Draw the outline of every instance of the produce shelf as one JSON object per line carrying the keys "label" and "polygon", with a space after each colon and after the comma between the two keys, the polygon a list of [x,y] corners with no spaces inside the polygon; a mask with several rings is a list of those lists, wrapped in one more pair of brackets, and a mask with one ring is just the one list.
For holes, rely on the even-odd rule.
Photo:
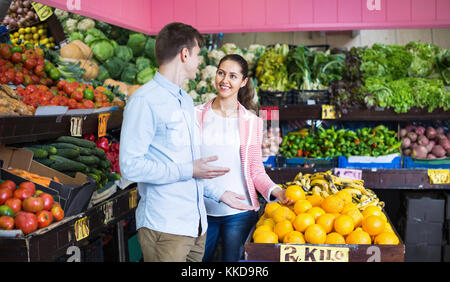
{"label": "produce shelf", "polygon": [[[362,179],[366,182],[364,186],[370,189],[416,189],[421,190],[425,189],[436,190],[446,190],[450,189],[450,184],[430,184],[430,182],[427,169],[377,169],[362,169]],[[306,173],[312,173],[329,170],[325,168],[300,168],[286,167],[284,168],[266,168],[266,171],[270,178],[276,183],[284,183],[290,181],[292,181],[299,172]]]}
{"label": "produce shelf", "polygon": [[[71,118],[76,116],[83,117],[82,134],[97,132],[98,128],[98,122],[99,112],[86,115],[70,115],[30,116],[6,116],[0,117],[0,143],[5,145],[19,143],[33,142],[71,135],[70,129],[71,127]],[[108,120],[107,127],[108,130],[118,128],[120,128],[123,120],[123,110],[119,109],[111,112],[111,115]]]}
{"label": "produce shelf", "polygon": [[23,237],[11,238],[0,237],[0,261],[10,262],[17,261],[46,261],[51,262],[67,253],[69,248],[73,246],[79,246],[88,239],[94,238],[107,228],[128,216],[134,213],[138,201],[137,188],[135,184],[123,190],[120,190],[115,196],[100,203],[90,208],[85,212],[66,218],[59,222],[53,223],[49,227],[37,230]]}
{"label": "produce shelf", "polygon": [[[425,109],[412,108],[409,112],[402,114],[395,113],[393,109],[386,109],[382,111],[352,108],[347,114],[342,114],[338,120],[373,121],[398,121],[421,120],[446,120],[450,119],[450,111],[445,111],[441,109],[436,110],[430,113]],[[279,114],[280,120],[297,120],[301,119],[306,120],[317,120],[322,119],[322,110],[321,105],[287,105],[279,107]]]}

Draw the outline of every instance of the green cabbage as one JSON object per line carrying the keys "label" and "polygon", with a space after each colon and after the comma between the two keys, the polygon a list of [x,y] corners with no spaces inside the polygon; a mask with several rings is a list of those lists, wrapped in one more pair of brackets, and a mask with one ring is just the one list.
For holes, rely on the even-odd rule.
{"label": "green cabbage", "polygon": [[145,45],[147,38],[144,34],[139,33],[135,33],[130,35],[127,44],[127,46],[131,48],[133,52],[134,57],[138,57],[142,55],[143,54]]}
{"label": "green cabbage", "polygon": [[151,67],[148,67],[138,73],[137,76],[137,83],[140,84],[144,84],[151,80],[154,76],[156,72],[156,69]]}
{"label": "green cabbage", "polygon": [[107,39],[98,39],[91,43],[90,47],[96,59],[100,60],[99,61],[103,62],[110,58],[114,56],[114,48],[112,43]]}
{"label": "green cabbage", "polygon": [[124,61],[128,62],[133,59],[133,53],[132,49],[127,46],[123,45],[117,45],[119,46],[115,47],[115,56],[119,58],[124,60]]}

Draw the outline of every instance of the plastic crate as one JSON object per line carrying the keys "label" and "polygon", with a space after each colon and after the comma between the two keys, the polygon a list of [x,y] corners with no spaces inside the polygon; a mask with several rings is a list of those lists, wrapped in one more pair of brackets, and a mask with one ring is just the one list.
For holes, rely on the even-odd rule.
{"label": "plastic crate", "polygon": [[450,169],[450,158],[443,159],[423,160],[414,159],[410,157],[404,157],[403,160],[403,167],[406,168],[418,168],[445,169]]}
{"label": "plastic crate", "polygon": [[276,167],[276,156],[268,156],[270,157],[263,158],[263,165],[266,167]]}
{"label": "plastic crate", "polygon": [[371,163],[367,163],[349,162],[347,157],[343,156],[340,156],[338,161],[339,165],[338,167],[341,168],[393,168],[400,168],[402,167],[401,162],[402,158],[400,156],[393,159],[392,162],[386,163],[374,163],[376,162]]}
{"label": "plastic crate", "polygon": [[329,95],[329,91],[327,90],[291,90],[291,98],[292,104],[314,105],[315,104],[326,104],[330,103]]}
{"label": "plastic crate", "polygon": [[332,168],[337,167],[338,163],[338,158],[334,157],[335,158],[286,158],[285,161],[286,167],[294,167],[308,165],[313,165],[313,167],[320,168]]}
{"label": "plastic crate", "polygon": [[280,106],[290,104],[292,104],[292,95],[290,91],[271,91],[259,90],[259,97],[260,105],[263,106]]}

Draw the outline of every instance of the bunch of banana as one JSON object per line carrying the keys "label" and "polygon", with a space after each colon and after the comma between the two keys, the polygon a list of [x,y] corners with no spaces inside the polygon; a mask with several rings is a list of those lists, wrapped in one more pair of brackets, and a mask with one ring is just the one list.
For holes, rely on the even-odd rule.
{"label": "bunch of banana", "polygon": [[353,203],[361,210],[371,205],[377,205],[383,208],[384,206],[384,202],[380,201],[375,193],[371,190],[364,187],[364,180],[356,180],[349,178],[336,176],[332,174],[331,170],[324,172],[319,172],[312,174],[304,174],[300,172],[295,176],[294,181],[278,185],[284,189],[291,185],[298,185],[304,190],[307,195],[318,195],[324,198],[325,197],[336,194],[341,190],[348,192],[352,197]]}

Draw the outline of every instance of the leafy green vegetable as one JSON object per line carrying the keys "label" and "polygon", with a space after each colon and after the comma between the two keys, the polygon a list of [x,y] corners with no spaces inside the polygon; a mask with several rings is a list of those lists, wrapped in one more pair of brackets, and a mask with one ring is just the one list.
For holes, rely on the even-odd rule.
{"label": "leafy green vegetable", "polygon": [[421,77],[425,78],[432,74],[435,69],[436,63],[436,56],[439,51],[439,47],[435,45],[427,43],[415,42],[411,41],[405,47],[406,51],[410,52],[414,56],[408,70],[408,75],[411,77]]}
{"label": "leafy green vegetable", "polygon": [[127,46],[132,49],[133,53],[133,56],[136,57],[141,56],[144,51],[146,40],[147,42],[147,38],[144,34],[138,33],[134,33],[130,35],[127,44]]}
{"label": "leafy green vegetable", "polygon": [[103,32],[95,28],[91,28],[86,31],[86,35],[84,39],[84,42],[91,47],[91,44],[95,41],[101,39],[107,39],[107,38]]}
{"label": "leafy green vegetable", "polygon": [[155,52],[155,47],[156,39],[151,37],[148,37],[144,47],[144,54],[147,58],[151,59],[155,66],[157,63]]}
{"label": "leafy green vegetable", "polygon": [[149,67],[148,67],[144,69],[137,74],[137,83],[140,84],[144,84],[151,80],[154,76],[156,72],[156,69]]}
{"label": "leafy green vegetable", "polygon": [[152,66],[150,59],[141,56],[141,57],[136,58],[136,66],[138,70],[138,71],[142,71],[144,69]]}
{"label": "leafy green vegetable", "polygon": [[129,64],[129,65],[125,67],[125,68],[121,74],[120,80],[124,82],[126,82],[130,84],[135,84],[136,80],[136,77],[138,73],[137,67],[133,64]]}
{"label": "leafy green vegetable", "polygon": [[102,62],[106,61],[108,59],[114,56],[114,49],[113,45],[110,40],[104,39],[100,39],[93,41],[90,46],[95,58]]}
{"label": "leafy green vegetable", "polygon": [[118,79],[123,71],[127,65],[127,63],[123,61],[118,58],[114,57],[113,57],[109,59],[102,65],[106,68],[112,79]]}
{"label": "leafy green vegetable", "polygon": [[115,47],[114,52],[115,56],[127,62],[128,62],[133,59],[133,53],[132,49],[127,46],[123,45],[117,45],[119,46]]}
{"label": "leafy green vegetable", "polygon": [[107,69],[102,65],[100,65],[99,68],[99,72],[96,78],[96,80],[98,80],[102,82],[103,82],[107,79],[111,77]]}
{"label": "leafy green vegetable", "polygon": [[69,42],[71,42],[75,40],[78,40],[83,41],[84,39],[84,35],[80,32],[74,32],[70,34],[69,38]]}

